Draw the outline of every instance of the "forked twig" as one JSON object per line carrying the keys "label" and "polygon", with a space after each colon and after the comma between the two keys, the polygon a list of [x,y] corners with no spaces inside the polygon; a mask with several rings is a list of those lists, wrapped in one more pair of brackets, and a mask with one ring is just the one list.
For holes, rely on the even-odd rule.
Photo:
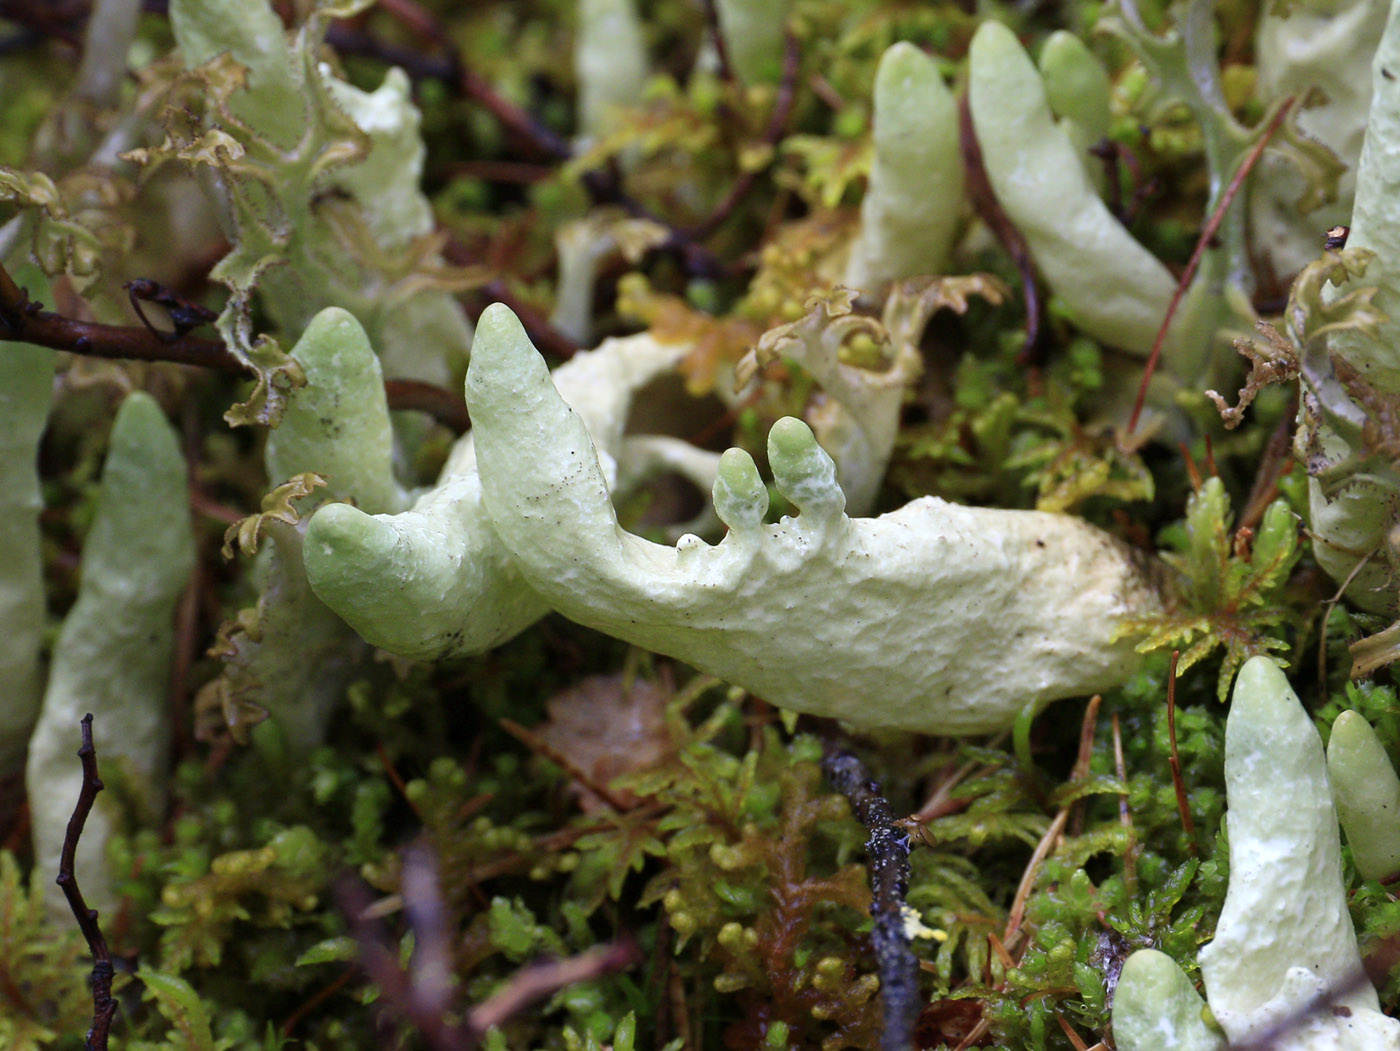
{"label": "forked twig", "polygon": [[99,776],[92,734],[93,715],[88,712],[81,721],[81,746],[77,754],[82,763],[83,781],[78,800],[68,823],[62,848],[56,882],[62,890],[88,946],[94,961],[91,978],[94,1010],[93,1023],[85,1039],[84,1051],[106,1051],[109,1033],[118,1004],[111,994],[114,971],[111,954],[97,921],[99,912],[88,908],[78,885],[75,869],[75,853],[83,828],[97,796],[104,786]]}

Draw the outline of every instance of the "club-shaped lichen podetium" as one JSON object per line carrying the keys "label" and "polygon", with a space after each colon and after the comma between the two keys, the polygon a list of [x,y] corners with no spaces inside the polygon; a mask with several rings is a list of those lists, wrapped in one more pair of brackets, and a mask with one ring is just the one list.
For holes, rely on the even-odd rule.
{"label": "club-shaped lichen podetium", "polygon": [[778,490],[802,512],[773,525],[763,523],[769,499],[751,456],[734,448],[723,454],[713,489],[715,509],[730,531],[716,547],[688,535],[672,547],[644,541],[620,528],[589,428],[556,391],[547,368],[513,313],[498,303],[481,315],[467,383],[484,507],[520,573],[543,600],[572,619],[723,677],[780,705],[869,727],[970,734],[1007,727],[1030,705],[1103,690],[1121,682],[1138,664],[1131,640],[1117,637],[1122,619],[1158,608],[1159,596],[1143,563],[1114,539],[1072,516],[961,507],[926,497],[876,519],[849,519],[832,461],[803,422],[788,417],[772,427],[768,451]]}
{"label": "club-shaped lichen podetium", "polygon": [[[84,777],[76,757],[81,716],[91,711],[105,778],[114,784],[119,774],[123,792],[100,795],[77,848],[77,865],[88,904],[101,910],[113,905],[111,880],[104,863],[107,842],[119,822],[119,798],[139,808],[153,821],[163,806],[171,722],[168,701],[174,608],[195,562],[195,549],[188,507],[186,468],[177,436],[155,400],[140,391],[129,395],[116,416],[102,478],[97,514],[84,544],[79,595],[63,624],[55,646],[42,711],[30,742],[26,777],[33,829],[36,871],[55,873],[67,825]],[[50,907],[61,914],[67,908],[58,887],[50,885]]]}
{"label": "club-shaped lichen podetium", "polygon": [[977,30],[968,53],[968,102],[989,183],[1003,209],[1024,238],[1039,271],[1073,313],[1076,324],[1095,339],[1138,355],[1150,351],[1176,284],[1166,267],[1131,235],[1103,203],[1065,131],[1056,125],[1041,76],[1012,31],[999,22],[985,21]]}
{"label": "club-shaped lichen podetium", "polygon": [[[421,495],[411,509],[399,514],[372,514],[346,503],[329,504],[318,511],[308,525],[303,552],[306,573],[317,596],[371,644],[398,655],[416,659],[435,660],[480,653],[513,637],[548,612],[549,606],[522,578],[482,510],[474,433],[459,439],[434,488]],[[716,455],[664,436],[623,436],[634,394],[671,367],[690,349],[686,343],[662,343],[645,333],[606,341],[595,351],[579,353],[555,372],[559,388],[597,437],[607,463],[608,481],[624,491],[659,471],[674,471],[707,488],[713,480]]]}
{"label": "club-shaped lichen podetium", "polygon": [[964,173],[959,143],[957,105],[933,60],[911,42],[898,42],[886,50],[877,69],[873,93],[873,129],[874,153],[867,191],[862,201],[860,230],[846,267],[844,284],[866,291],[877,291],[896,278],[943,273],[962,210]]}
{"label": "club-shaped lichen podetium", "polygon": [[1377,994],[1365,975],[1346,901],[1337,819],[1320,737],[1278,665],[1262,655],[1245,663],[1237,678],[1226,729],[1225,764],[1229,866],[1229,887],[1213,940],[1199,951],[1199,963],[1215,1028],[1205,1020],[1199,995],[1174,960],[1152,949],[1135,953],[1125,962],[1115,994],[1113,1025],[1119,1051],[1214,1051],[1230,1045],[1267,1046],[1277,1051],[1383,1051],[1400,1049],[1400,1021],[1381,1014]]}
{"label": "club-shaped lichen podetium", "polygon": [[1327,749],[1328,769],[1336,795],[1337,808],[1357,872],[1365,879],[1385,880],[1400,872],[1400,782],[1380,739],[1365,717],[1355,710],[1341,712],[1334,722]]}

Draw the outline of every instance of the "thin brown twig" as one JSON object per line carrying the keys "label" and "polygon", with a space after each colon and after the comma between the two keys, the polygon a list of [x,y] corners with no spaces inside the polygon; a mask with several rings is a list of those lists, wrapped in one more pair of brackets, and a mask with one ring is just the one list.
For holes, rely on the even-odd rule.
{"label": "thin brown twig", "polygon": [[[427,852],[420,850],[406,855],[405,864],[419,866],[418,874],[404,882],[404,907],[415,933],[416,951],[407,971],[399,964],[396,950],[368,911],[371,901],[366,889],[348,880],[336,892],[360,946],[362,967],[382,993],[381,1001],[417,1028],[432,1051],[470,1051],[478,1046],[489,1029],[500,1025],[521,1011],[571,984],[593,980],[634,966],[643,956],[635,941],[626,936],[565,959],[532,964],[519,971],[503,989],[471,1009],[463,1022],[450,1022],[450,983],[443,969],[449,956],[445,909],[441,901],[436,868]],[[425,942],[432,943],[438,938],[438,950],[422,954]]]}
{"label": "thin brown twig", "polygon": [[[1026,906],[1042,866],[1066,828],[1074,803],[1061,806],[1038,843],[1024,870],[1010,909],[1002,940],[1005,945],[1011,946],[1019,936]],[[1084,780],[1088,775],[1097,716],[1102,700],[1101,695],[1094,695],[1086,706],[1082,720],[1078,752],[1071,776],[1071,783]]]}
{"label": "thin brown twig", "polygon": [[118,1005],[110,993],[115,972],[110,952],[98,922],[98,911],[88,908],[79,887],[75,867],[75,853],[86,821],[98,794],[104,787],[99,775],[92,733],[93,716],[88,712],[81,721],[81,746],[77,753],[82,765],[83,779],[78,801],[68,823],[61,851],[56,882],[61,889],[84,937],[94,961],[90,980],[93,998],[93,1023],[86,1036],[85,1051],[106,1051],[109,1033]]}
{"label": "thin brown twig", "polygon": [[1268,144],[1294,105],[1297,97],[1289,96],[1282,103],[1269,122],[1263,133],[1242,162],[1202,230],[1191,256],[1178,282],[1158,331],[1144,369],[1144,373],[1129,421],[1126,432],[1131,435],[1136,428],[1145,400],[1149,382],[1159,361],[1168,330],[1182,299],[1193,280],[1206,250],[1213,242],[1231,204]]}
{"label": "thin brown twig", "polygon": [[440,1014],[418,1014],[417,1001],[409,975],[398,962],[398,953],[377,921],[367,913],[371,903],[368,891],[348,879],[338,889],[337,896],[349,919],[351,932],[359,944],[361,967],[382,993],[382,1002],[418,1029],[428,1047],[434,1051],[471,1051],[477,1043],[463,1025],[451,1023]]}
{"label": "thin brown twig", "polygon": [[[781,138],[790,118],[796,97],[796,83],[800,65],[800,53],[796,38],[790,31],[786,34],[782,75],[773,109],[761,140],[763,144],[775,147]],[[723,199],[703,221],[686,231],[686,236],[697,241],[704,240],[725,222],[752,188],[763,168],[751,168],[743,171]],[[713,0],[709,0],[706,7],[713,10]]]}
{"label": "thin brown twig", "polygon": [[[1082,781],[1088,777],[1092,756],[1093,745],[1096,733],[1096,721],[1102,702],[1102,696],[1095,693],[1087,704],[1081,723],[1081,731],[1076,761],[1071,774],[1072,783]],[[1084,808],[1076,805],[1073,809],[1074,820],[1071,826],[1071,834],[1076,835],[1082,831]]]}
{"label": "thin brown twig", "polygon": [[463,397],[445,388],[421,381],[401,379],[385,379],[384,386],[388,408],[397,411],[415,411],[424,413],[458,434],[464,433],[471,428],[471,419]]}
{"label": "thin brown twig", "polygon": [[284,1020],[280,1030],[283,1038],[289,1038],[301,1022],[322,1004],[351,981],[357,973],[357,968],[347,967],[341,974],[320,989],[301,1004]]}
{"label": "thin brown twig", "polygon": [[999,203],[991,187],[983,162],[980,147],[972,121],[968,99],[965,93],[959,100],[959,126],[960,142],[967,178],[967,189],[974,208],[1010,256],[1018,272],[1026,305],[1026,336],[1016,361],[1023,365],[1038,365],[1042,363],[1039,351],[1041,314],[1039,294],[1035,279],[1035,270],[1026,241]]}
{"label": "thin brown twig", "polygon": [[1177,804],[1183,828],[1187,835],[1189,850],[1193,857],[1197,854],[1196,835],[1181,771],[1175,722],[1176,702],[1175,697],[1179,651],[1172,650],[1167,688],[1167,710],[1170,751],[1169,762]]}
{"label": "thin brown twig", "polygon": [[727,42],[721,26],[716,0],[701,0],[701,6],[704,13],[706,26],[717,58],[719,78],[726,84],[733,84],[735,79],[728,51]]}
{"label": "thin brown twig", "polygon": [[[482,285],[464,298],[464,305],[475,320],[490,302],[501,302],[517,315],[534,345],[542,352],[566,360],[579,351],[579,345],[551,324],[545,316],[512,292],[505,282],[498,279]],[[479,261],[465,243],[449,236],[443,246],[443,256],[450,264],[461,266],[474,265]]]}
{"label": "thin brown twig", "polygon": [[155,362],[171,362],[192,365],[222,373],[251,374],[251,368],[226,349],[221,342],[188,336],[166,339],[146,325],[122,326],[80,321],[44,309],[15,283],[4,267],[0,264],[0,341],[24,342],[86,356]]}
{"label": "thin brown twig", "polygon": [[1060,1027],[1073,1046],[1078,1051],[1088,1051],[1088,1046],[1071,1025],[1063,1016],[1056,1012],[1054,1016]]}
{"label": "thin brown twig", "polygon": [[1240,517],[1240,526],[1253,529],[1262,519],[1264,512],[1278,495],[1278,481],[1292,468],[1291,448],[1297,413],[1297,395],[1295,391],[1266,444],[1257,467],[1254,480]]}
{"label": "thin brown twig", "polygon": [[629,802],[610,790],[607,785],[599,781],[576,763],[562,751],[551,744],[540,735],[511,719],[502,717],[497,721],[501,727],[535,753],[561,767],[568,776],[589,792],[597,796],[611,808],[619,813],[624,813],[636,808],[637,801]]}
{"label": "thin brown twig", "polygon": [[1136,860],[1137,848],[1135,831],[1128,801],[1127,778],[1120,723],[1118,713],[1114,712],[1112,716],[1112,730],[1115,766],[1115,773],[1124,787],[1119,796],[1119,813],[1120,823],[1127,832],[1128,842],[1123,854],[1124,870],[1124,880],[1130,895],[1136,894]]}
{"label": "thin brown twig", "polygon": [[595,947],[565,959],[534,964],[517,973],[507,986],[468,1012],[468,1024],[472,1031],[484,1035],[487,1030],[500,1024],[527,1007],[570,985],[588,981],[632,967],[642,959],[641,950],[633,939],[625,937],[607,944]]}

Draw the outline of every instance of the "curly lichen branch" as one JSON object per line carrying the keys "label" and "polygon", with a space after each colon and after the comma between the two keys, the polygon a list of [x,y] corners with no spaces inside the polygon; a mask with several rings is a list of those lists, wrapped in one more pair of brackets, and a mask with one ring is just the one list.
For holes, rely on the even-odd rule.
{"label": "curly lichen branch", "polygon": [[94,1009],[93,1022],[85,1041],[85,1051],[106,1051],[109,1031],[119,1003],[111,995],[114,969],[109,949],[98,923],[98,911],[88,908],[78,884],[75,868],[76,851],[84,826],[98,794],[105,787],[99,776],[92,734],[93,715],[89,712],[81,719],[81,746],[77,754],[81,761],[83,773],[81,789],[64,838],[56,881],[63,893],[87,943],[94,962],[91,979]]}
{"label": "curly lichen branch", "polygon": [[1143,376],[1126,431],[1131,435],[1136,428],[1145,402],[1150,380],[1160,359],[1170,327],[1182,300],[1191,286],[1207,249],[1211,247],[1235,197],[1296,102],[1296,96],[1289,95],[1277,108],[1260,136],[1237,169],[1201,232],[1191,256],[1178,281],[1144,367]]}
{"label": "curly lichen branch", "polygon": [[893,810],[860,760],[849,752],[832,752],[824,756],[822,767],[835,788],[848,799],[858,820],[870,832],[867,843],[872,887],[871,913],[874,921],[871,939],[879,964],[884,1013],[884,1027],[880,1046],[886,1051],[905,1051],[912,1046],[913,1027],[921,1005],[917,981],[919,966],[905,930],[906,894],[911,876],[909,836],[896,825]]}
{"label": "curly lichen branch", "polygon": [[1302,363],[1296,348],[1271,325],[1261,319],[1255,326],[1263,341],[1242,338],[1235,341],[1235,349],[1250,362],[1250,371],[1244,387],[1239,390],[1237,404],[1231,408],[1216,390],[1206,390],[1205,395],[1216,406],[1226,429],[1235,429],[1243,420],[1245,411],[1264,387],[1278,383],[1291,382],[1299,377]]}

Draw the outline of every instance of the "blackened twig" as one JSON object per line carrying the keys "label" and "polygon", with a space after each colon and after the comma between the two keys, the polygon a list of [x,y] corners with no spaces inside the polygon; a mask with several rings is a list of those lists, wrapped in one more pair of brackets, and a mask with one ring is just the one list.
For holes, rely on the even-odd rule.
{"label": "blackened twig", "polygon": [[174,339],[148,326],[120,326],[80,321],[44,310],[16,285],[8,273],[0,265],[0,341],[25,342],[85,356],[144,361],[163,361],[194,365],[223,373],[251,374],[250,368],[218,342],[184,335]]}
{"label": "blackened twig", "polygon": [[[143,278],[126,282],[123,287],[127,289],[131,305],[144,325],[165,343],[186,336],[191,330],[216,321],[218,314],[173,291],[159,282]],[[173,328],[171,332],[159,331],[148,319],[141,304],[145,301],[153,302],[165,308]]]}
{"label": "blackened twig", "polygon": [[77,754],[82,763],[83,781],[77,803],[68,823],[61,851],[57,883],[62,890],[88,946],[94,961],[91,978],[94,1010],[93,1023],[85,1040],[85,1051],[106,1051],[109,1033],[118,1004],[111,994],[114,971],[111,955],[98,923],[98,912],[88,908],[78,885],[75,869],[76,848],[87,818],[98,794],[105,787],[99,776],[92,734],[93,715],[89,712],[81,721],[81,746]]}
{"label": "blackened twig", "polygon": [[918,961],[910,947],[904,924],[905,897],[910,877],[909,854],[910,843],[906,834],[895,826],[893,810],[859,759],[847,752],[836,752],[825,755],[822,767],[835,788],[848,798],[856,815],[870,833],[867,843],[872,883],[872,941],[879,965],[885,1024],[881,1044],[883,1051],[908,1051],[912,1046],[913,1027],[921,1005],[917,987]]}

